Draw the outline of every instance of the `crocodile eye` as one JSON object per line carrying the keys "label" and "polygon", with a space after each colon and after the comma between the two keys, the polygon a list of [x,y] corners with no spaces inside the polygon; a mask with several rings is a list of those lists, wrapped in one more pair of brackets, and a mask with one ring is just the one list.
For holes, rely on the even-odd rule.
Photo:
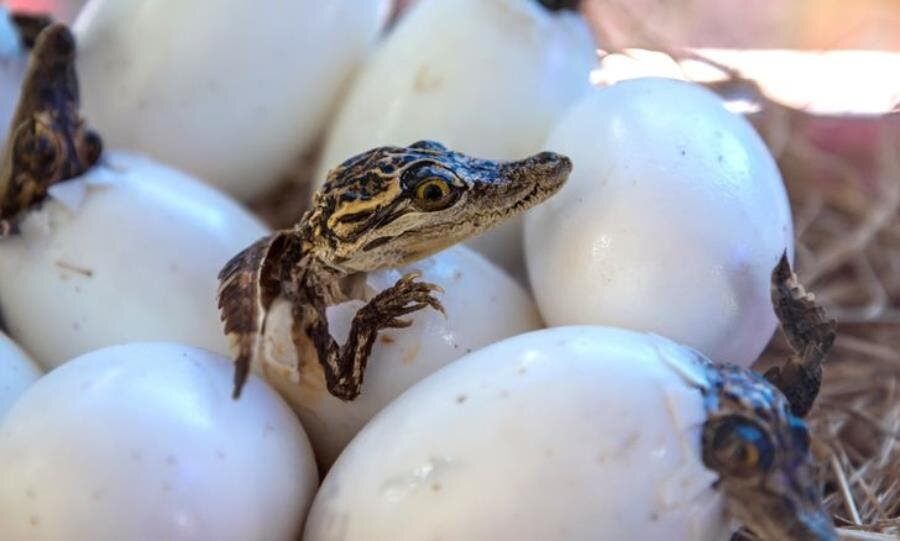
{"label": "crocodile eye", "polygon": [[434,211],[443,209],[448,207],[455,199],[453,190],[447,181],[439,177],[432,177],[426,179],[417,186],[415,191],[414,205],[422,211]]}
{"label": "crocodile eye", "polygon": [[32,130],[24,134],[15,142],[17,149],[17,155],[28,156],[30,173],[44,178],[53,175],[63,154],[60,148],[60,140],[52,131],[41,124],[36,124]]}
{"label": "crocodile eye", "polygon": [[707,461],[713,462],[710,466],[725,474],[743,478],[747,478],[770,469],[774,461],[774,447],[770,439],[763,429],[754,422],[738,417],[731,417],[720,421],[714,429],[711,439],[704,443],[711,448],[704,449]]}

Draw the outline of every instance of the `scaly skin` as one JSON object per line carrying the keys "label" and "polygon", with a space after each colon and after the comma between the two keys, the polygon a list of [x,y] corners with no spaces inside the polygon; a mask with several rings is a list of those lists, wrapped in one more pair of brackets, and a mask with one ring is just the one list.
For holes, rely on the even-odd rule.
{"label": "scaly skin", "polygon": [[765,378],[782,391],[790,403],[793,414],[802,417],[811,410],[821,385],[822,373],[821,364],[834,343],[835,337],[835,322],[826,318],[823,310],[815,302],[814,296],[806,291],[791,269],[787,257],[783,256],[773,273],[772,285],[773,289],[772,297],[775,311],[784,328],[785,334],[795,354],[784,366],[772,368],[765,373]]}
{"label": "scaly skin", "polygon": [[41,13],[19,12],[13,12],[10,16],[13,23],[17,28],[22,44],[25,48],[30,49],[34,47],[38,37],[42,31],[53,23],[53,19],[50,15]]}
{"label": "scaly skin", "polygon": [[23,84],[20,99],[12,121],[0,172],[0,236],[14,232],[17,218],[27,210],[44,199],[50,185],[79,176],[96,163],[101,154],[102,146],[99,136],[87,129],[79,113],[79,95],[75,67],[75,41],[69,30],[62,24],[53,24],[43,29],[37,37]]}
{"label": "scaly skin", "polygon": [[728,365],[714,365],[706,360],[709,388],[704,390],[708,418],[704,425],[702,440],[703,462],[720,475],[719,488],[725,492],[730,513],[749,527],[759,539],[771,541],[835,541],[837,537],[831,519],[822,506],[806,424],[799,418],[811,408],[818,391],[821,378],[821,363],[834,342],[834,323],[804,290],[791,270],[787,258],[783,256],[772,276],[772,300],[784,333],[796,354],[783,367],[773,368],[763,377],[750,370]]}
{"label": "scaly skin", "polygon": [[356,274],[401,266],[428,256],[487,229],[522,212],[551,196],[563,185],[572,167],[567,157],[547,152],[518,161],[500,162],[469,157],[430,141],[421,141],[406,147],[380,147],[353,157],[331,172],[323,188],[315,195],[312,207],[292,230],[279,231],[257,242],[233,258],[220,273],[219,305],[227,334],[232,337],[236,356],[234,397],[238,397],[252,365],[258,362],[267,313],[276,298],[282,297],[292,302],[293,339],[299,353],[308,339],[315,347],[329,393],[344,400],[352,400],[360,393],[366,362],[379,330],[408,327],[411,323],[401,317],[427,307],[444,310],[434,294],[440,291],[436,285],[416,281],[417,274],[409,274],[374,298],[354,315],[348,340],[340,346],[330,334],[325,308],[354,297],[349,286]]}

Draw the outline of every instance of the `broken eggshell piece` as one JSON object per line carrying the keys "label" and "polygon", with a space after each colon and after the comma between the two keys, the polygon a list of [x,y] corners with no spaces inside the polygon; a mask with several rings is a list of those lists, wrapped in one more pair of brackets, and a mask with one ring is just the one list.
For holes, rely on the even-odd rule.
{"label": "broken eggshell piece", "polygon": [[[366,299],[391,286],[406,272],[421,271],[421,281],[438,284],[444,291],[438,295],[447,316],[429,308],[405,317],[413,322],[409,328],[381,331],[368,361],[361,395],[348,403],[329,394],[315,351],[309,348],[300,354],[300,374],[292,371],[298,360],[291,339],[290,304],[277,300],[270,313],[264,339],[266,364],[259,370],[294,408],[308,432],[321,467],[326,469],[361,427],[390,401],[416,382],[463,355],[502,339],[540,328],[542,324],[532,300],[525,290],[484,257],[463,246],[457,246],[401,268],[368,273],[366,280]],[[357,300],[330,307],[327,314],[332,332],[341,343],[349,332],[351,319],[364,302]]]}
{"label": "broken eggshell piece", "polygon": [[153,340],[177,341],[223,353],[230,352],[216,309],[217,272],[232,255],[268,232],[265,226],[231,199],[186,174],[137,155],[115,152],[105,154],[102,163],[81,176],[52,186],[47,201],[29,212],[19,225],[20,234],[0,240],[0,308],[11,335],[48,370],[82,353],[117,343]]}
{"label": "broken eggshell piece", "polygon": [[343,452],[326,477],[312,507],[304,534],[307,541],[341,538],[345,540],[466,539],[664,539],[674,541],[723,540],[729,537],[721,494],[712,487],[718,476],[701,463],[700,432],[707,416],[702,389],[707,383],[696,352],[654,335],[603,327],[569,327],[541,330],[501,341],[458,360],[413,386],[368,423]]}

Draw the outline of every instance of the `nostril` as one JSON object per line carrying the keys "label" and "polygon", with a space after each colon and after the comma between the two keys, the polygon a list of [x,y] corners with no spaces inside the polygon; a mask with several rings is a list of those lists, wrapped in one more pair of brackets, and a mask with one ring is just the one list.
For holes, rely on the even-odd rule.
{"label": "nostril", "polygon": [[550,166],[565,171],[570,171],[572,168],[572,162],[568,157],[554,152],[545,151],[535,155],[532,159],[533,163],[539,165]]}

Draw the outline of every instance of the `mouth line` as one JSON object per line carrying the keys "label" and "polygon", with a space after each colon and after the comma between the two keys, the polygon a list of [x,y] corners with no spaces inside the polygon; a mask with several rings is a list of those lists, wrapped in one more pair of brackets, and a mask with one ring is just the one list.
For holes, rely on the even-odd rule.
{"label": "mouth line", "polygon": [[[538,183],[531,187],[529,191],[519,198],[509,207],[507,207],[506,212],[515,213],[525,210],[536,205],[549,197],[552,193],[542,189],[541,185]],[[541,197],[546,193],[547,197]]]}

